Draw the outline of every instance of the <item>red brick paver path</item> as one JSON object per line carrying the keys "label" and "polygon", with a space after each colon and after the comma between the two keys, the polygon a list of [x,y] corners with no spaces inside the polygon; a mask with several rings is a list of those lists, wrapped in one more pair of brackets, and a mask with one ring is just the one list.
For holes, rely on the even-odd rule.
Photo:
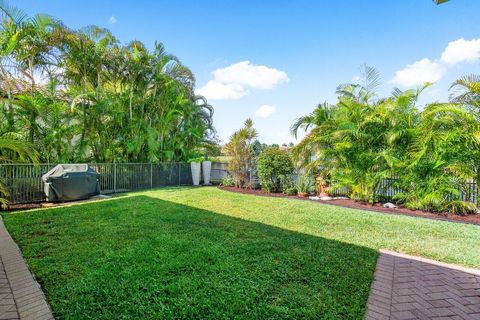
{"label": "red brick paver path", "polygon": [[367,306],[366,320],[388,319],[480,319],[480,271],[442,263],[435,261],[387,251],[381,250],[376,269],[375,276]]}
{"label": "red brick paver path", "polygon": [[27,266],[17,246],[6,230],[0,216],[0,320],[11,320],[15,319],[24,320],[45,320],[54,319],[52,314],[39,285],[34,279]]}

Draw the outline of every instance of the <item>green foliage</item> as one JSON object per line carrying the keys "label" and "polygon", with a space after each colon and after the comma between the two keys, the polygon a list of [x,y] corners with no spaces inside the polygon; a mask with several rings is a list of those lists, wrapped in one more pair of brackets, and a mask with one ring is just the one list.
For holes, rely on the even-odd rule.
{"label": "green foliage", "polygon": [[310,175],[299,175],[296,182],[296,188],[299,193],[310,193],[315,191],[316,183],[314,178]]}
{"label": "green foliage", "polygon": [[224,186],[235,186],[235,180],[231,177],[226,177],[228,178],[223,178],[221,182],[221,185]]}
{"label": "green foliage", "polygon": [[475,204],[474,204],[470,202],[456,200],[454,201],[450,201],[446,204],[446,208],[448,212],[455,214],[463,215],[470,214],[474,214],[478,212],[479,211]]}
{"label": "green foliage", "polygon": [[225,151],[230,158],[228,162],[228,170],[235,182],[235,186],[244,188],[247,187],[253,187],[251,184],[252,182],[250,178],[251,171],[254,165],[254,154],[252,146],[254,140],[257,136],[257,132],[254,127],[253,121],[251,119],[247,119],[244,124],[244,127],[235,132],[231,137],[229,142],[225,146]]}
{"label": "green foliage", "polygon": [[292,178],[291,174],[284,175],[282,174],[278,176],[280,187],[280,191],[286,195],[293,195],[297,194],[296,184],[294,182]]}
{"label": "green foliage", "polygon": [[257,173],[262,189],[268,192],[280,192],[282,189],[280,177],[283,176],[288,176],[292,174],[294,169],[291,157],[287,151],[283,151],[274,146],[265,148],[260,154],[257,159],[256,166],[257,164]]}
{"label": "green foliage", "polygon": [[348,189],[350,198],[360,201],[373,203],[383,198],[381,187],[383,181],[394,173],[399,176],[395,187],[401,191],[394,199],[410,208],[438,212],[442,211],[457,212],[459,190],[471,179],[479,179],[480,165],[480,102],[479,77],[470,76],[460,79],[452,86],[458,91],[453,95],[451,103],[434,103],[421,108],[417,106],[418,97],[429,84],[415,90],[402,91],[396,88],[390,97],[377,99],[375,93],[379,78],[377,71],[366,66],[362,83],[341,85],[338,89],[338,102],[334,106],[326,103],[317,106],[313,113],[296,120],[292,127],[292,131],[295,135],[299,129],[309,130],[306,136],[293,150],[293,155],[297,161],[305,166],[308,171],[316,172],[333,182],[332,187],[344,187]]}
{"label": "green foliage", "polygon": [[202,154],[210,150],[218,153],[212,119],[213,109],[203,97],[195,95],[195,80],[192,72],[175,57],[167,52],[161,43],[156,43],[151,50],[147,50],[145,45],[136,40],[122,46],[110,31],[96,26],[87,27],[77,31],[67,27],[60,21],[45,15],[28,16],[19,9],[10,7],[2,1],[0,7],[0,72],[3,84],[0,89],[0,135],[13,132],[19,140],[35,145],[41,162],[70,162],[81,161],[104,162],[141,162],[184,161],[196,154]]}
{"label": "green foliage", "polygon": [[201,162],[206,161],[206,158],[204,157],[194,157],[196,158],[191,158],[186,161],[189,163],[203,163]]}

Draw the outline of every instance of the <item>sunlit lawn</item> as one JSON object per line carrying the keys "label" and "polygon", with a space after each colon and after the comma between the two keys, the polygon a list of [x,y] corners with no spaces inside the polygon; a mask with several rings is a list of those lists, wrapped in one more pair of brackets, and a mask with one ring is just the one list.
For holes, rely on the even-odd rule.
{"label": "sunlit lawn", "polygon": [[29,265],[43,287],[56,317],[72,319],[232,319],[362,318],[377,257],[377,249],[384,248],[480,268],[480,227],[468,225],[355,210],[296,200],[241,195],[212,188],[171,188],[139,193],[106,201],[75,206],[3,215],[7,227],[21,248]]}

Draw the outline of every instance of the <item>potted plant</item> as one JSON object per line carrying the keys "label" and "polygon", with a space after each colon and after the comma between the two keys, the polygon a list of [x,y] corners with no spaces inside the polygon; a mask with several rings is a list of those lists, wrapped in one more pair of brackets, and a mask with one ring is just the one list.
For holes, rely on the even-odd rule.
{"label": "potted plant", "polygon": [[202,163],[203,178],[204,184],[205,185],[210,185],[211,170],[211,166],[212,162],[210,161],[209,160],[207,155]]}
{"label": "potted plant", "polygon": [[198,186],[200,184],[201,172],[201,163],[202,159],[200,158],[193,158],[188,160],[188,163],[189,161],[191,167],[192,181],[194,186]]}
{"label": "potted plant", "polygon": [[311,191],[315,186],[315,182],[311,176],[307,175],[300,175],[297,179],[296,183],[296,187],[298,196],[303,197],[308,197]]}

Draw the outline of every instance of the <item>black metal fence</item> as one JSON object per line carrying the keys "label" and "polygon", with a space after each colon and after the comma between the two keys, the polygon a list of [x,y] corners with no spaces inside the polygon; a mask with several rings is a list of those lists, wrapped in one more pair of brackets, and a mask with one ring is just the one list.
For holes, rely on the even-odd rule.
{"label": "black metal fence", "polygon": [[[376,191],[376,195],[380,196],[381,199],[388,200],[392,200],[395,195],[402,191],[396,186],[396,182],[399,178],[398,175],[391,175],[391,176],[382,180],[379,185]],[[475,203],[475,204],[480,205],[480,190],[478,185],[475,180],[468,180],[463,187],[458,189],[458,199]],[[329,189],[329,193],[334,196],[348,196],[349,190],[345,187],[332,187]]]}
{"label": "black metal fence", "polygon": [[[108,194],[169,186],[192,185],[190,163],[162,163],[158,164],[144,163],[95,163],[91,164],[100,174],[100,190],[102,194]],[[11,204],[29,203],[45,201],[43,184],[41,176],[51,169],[57,164],[0,164],[0,180],[5,186],[8,192],[7,198]],[[382,180],[376,193],[384,199],[390,199],[401,190],[394,185],[399,176],[393,175]],[[460,200],[473,202],[479,205],[480,193],[479,187],[476,181],[472,180],[459,190]],[[218,182],[229,176],[226,163],[213,162],[211,170],[211,182]],[[329,193],[334,196],[348,196],[348,189],[344,187],[329,188]]]}
{"label": "black metal fence", "polygon": [[[192,180],[190,164],[186,163],[162,163],[158,164],[144,163],[94,163],[90,165],[96,169],[100,174],[100,190],[102,194],[107,194],[155,188],[167,186],[188,185],[192,185]],[[45,201],[44,189],[41,177],[57,164],[41,164],[37,165],[29,164],[2,164],[0,167],[0,179],[5,186],[9,194],[5,197],[13,204],[28,203]],[[222,163],[212,163],[211,180],[214,182],[223,179],[227,174]]]}

